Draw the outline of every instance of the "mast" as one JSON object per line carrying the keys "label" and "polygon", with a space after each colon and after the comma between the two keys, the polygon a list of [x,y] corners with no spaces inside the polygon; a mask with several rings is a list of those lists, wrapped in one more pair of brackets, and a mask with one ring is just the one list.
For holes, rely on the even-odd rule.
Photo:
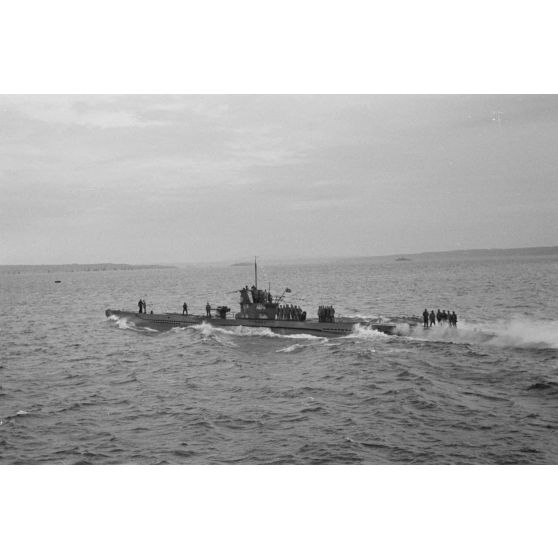
{"label": "mast", "polygon": [[255,284],[256,290],[258,286],[257,279],[257,258],[255,255]]}

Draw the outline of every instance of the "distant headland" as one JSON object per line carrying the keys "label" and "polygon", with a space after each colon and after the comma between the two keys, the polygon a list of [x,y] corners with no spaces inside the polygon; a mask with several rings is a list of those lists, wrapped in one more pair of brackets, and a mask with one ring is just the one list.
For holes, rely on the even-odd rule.
{"label": "distant headland", "polygon": [[498,249],[494,248],[484,249],[465,249],[446,251],[433,251],[409,254],[398,255],[397,260],[402,261],[412,258],[449,258],[453,257],[462,258],[489,257],[524,256],[553,256],[558,255],[558,246],[548,246],[544,247],[537,247],[515,248]]}

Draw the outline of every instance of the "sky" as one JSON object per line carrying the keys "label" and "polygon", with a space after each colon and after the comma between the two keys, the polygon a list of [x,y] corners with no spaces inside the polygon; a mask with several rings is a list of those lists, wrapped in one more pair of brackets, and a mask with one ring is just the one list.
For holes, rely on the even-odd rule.
{"label": "sky", "polygon": [[368,256],[480,248],[503,248],[558,245],[558,95],[0,95],[0,264],[128,263],[133,264],[250,260],[254,255],[267,259]]}

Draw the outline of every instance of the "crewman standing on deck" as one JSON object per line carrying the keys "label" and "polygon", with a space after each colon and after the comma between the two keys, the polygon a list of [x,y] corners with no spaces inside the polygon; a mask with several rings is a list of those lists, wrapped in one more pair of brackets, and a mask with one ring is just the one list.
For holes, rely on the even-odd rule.
{"label": "crewman standing on deck", "polygon": [[427,309],[425,309],[422,315],[423,315],[423,326],[427,328],[429,327],[429,314]]}
{"label": "crewman standing on deck", "polygon": [[211,306],[209,302],[207,302],[206,307],[206,316],[209,318],[211,318]]}
{"label": "crewman standing on deck", "polygon": [[188,315],[188,307],[186,302],[184,302],[183,305],[183,315]]}
{"label": "crewman standing on deck", "polygon": [[457,316],[454,310],[450,315],[450,325],[454,327],[457,327]]}
{"label": "crewman standing on deck", "polygon": [[143,307],[143,300],[141,299],[139,299],[138,306],[140,315],[142,313]]}
{"label": "crewman standing on deck", "polygon": [[430,319],[430,327],[434,326],[436,322],[436,317],[434,311],[432,310],[429,317]]}

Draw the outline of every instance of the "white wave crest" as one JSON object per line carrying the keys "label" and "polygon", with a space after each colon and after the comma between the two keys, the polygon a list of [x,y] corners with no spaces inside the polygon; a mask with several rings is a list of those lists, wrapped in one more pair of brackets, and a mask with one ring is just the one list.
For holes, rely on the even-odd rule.
{"label": "white wave crest", "polygon": [[515,317],[509,320],[498,320],[494,322],[477,323],[459,322],[458,327],[438,326],[423,329],[420,325],[409,334],[414,338],[446,342],[478,344],[483,344],[501,347],[522,348],[558,349],[558,321],[539,320],[526,317]]}
{"label": "white wave crest", "polygon": [[373,328],[373,327],[361,324],[355,324],[351,333],[344,337],[349,338],[371,339],[384,340],[388,339],[388,335],[380,331]]}
{"label": "white wave crest", "polygon": [[276,352],[281,353],[279,352],[288,353],[297,352],[305,348],[305,346],[297,343],[294,344],[289,346],[282,349],[277,350]]}
{"label": "white wave crest", "polygon": [[117,326],[121,329],[135,329],[135,327],[133,323],[129,321],[125,318],[112,315],[109,318],[116,322]]}
{"label": "white wave crest", "polygon": [[115,322],[119,329],[128,330],[139,331],[158,332],[158,330],[145,326],[137,326],[134,322],[130,321],[125,317],[121,317],[113,315],[111,315],[107,318]]}
{"label": "white wave crest", "polygon": [[522,318],[515,318],[507,322],[499,321],[492,325],[488,331],[495,336],[489,343],[501,346],[512,346],[524,348],[547,348],[558,349],[558,321],[547,321]]}
{"label": "white wave crest", "polygon": [[252,337],[280,338],[309,340],[324,339],[324,338],[309,334],[283,334],[277,333],[268,328],[260,327],[256,327],[238,326],[222,328],[214,326],[204,321],[202,324],[190,326],[193,329],[198,331],[203,335],[210,336],[216,333],[233,336]]}

